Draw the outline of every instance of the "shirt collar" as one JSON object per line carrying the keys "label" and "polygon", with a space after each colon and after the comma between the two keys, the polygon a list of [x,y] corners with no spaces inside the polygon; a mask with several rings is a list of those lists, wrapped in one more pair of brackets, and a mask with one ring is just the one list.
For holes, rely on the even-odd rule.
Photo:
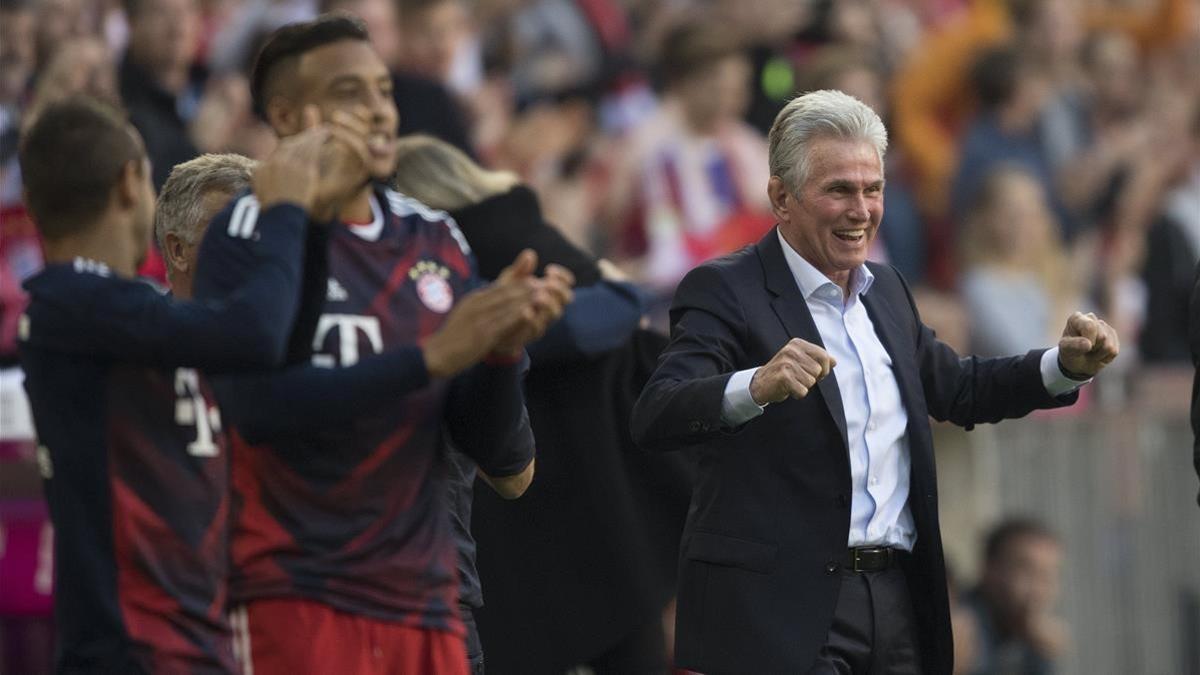
{"label": "shirt collar", "polygon": [[[777,228],[776,232],[781,244],[785,259],[803,297],[807,300],[815,294],[821,299],[828,301],[836,299],[840,302],[842,298],[841,288],[795,251],[783,236],[781,231]],[[850,276],[851,300],[867,293],[874,280],[874,275],[864,264],[853,270]],[[833,289],[833,294],[828,289]]]}

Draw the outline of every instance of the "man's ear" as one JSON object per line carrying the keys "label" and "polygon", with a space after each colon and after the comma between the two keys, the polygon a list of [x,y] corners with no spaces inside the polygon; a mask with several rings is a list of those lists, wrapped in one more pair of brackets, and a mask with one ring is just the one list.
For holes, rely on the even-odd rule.
{"label": "man's ear", "polygon": [[168,268],[185,274],[189,272],[189,261],[185,251],[187,246],[183,239],[175,232],[167,232],[163,238],[164,245],[161,253],[164,257]]}
{"label": "man's ear", "polygon": [[768,183],[767,190],[771,208],[778,222],[788,222],[790,214],[790,206],[788,202],[788,198],[791,194],[784,181],[779,176],[771,176]]}
{"label": "man's ear", "polygon": [[128,160],[122,167],[115,188],[116,197],[121,208],[126,209],[136,205],[141,194],[142,188],[142,183],[145,179],[143,172],[145,168],[143,158]]}
{"label": "man's ear", "polygon": [[275,95],[268,100],[265,107],[265,111],[268,124],[275,130],[278,136],[284,137],[296,134],[303,130],[304,123],[301,113],[302,108],[281,95]]}

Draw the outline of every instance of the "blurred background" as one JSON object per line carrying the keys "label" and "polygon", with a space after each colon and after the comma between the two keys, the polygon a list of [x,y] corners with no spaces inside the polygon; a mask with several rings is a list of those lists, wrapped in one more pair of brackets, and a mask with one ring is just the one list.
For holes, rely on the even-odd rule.
{"label": "blurred background", "polygon": [[[547,217],[576,245],[614,262],[651,294],[653,323],[662,328],[673,287],[691,266],[759,239],[774,224],[767,205],[767,131],[778,109],[796,93],[823,88],[844,89],[877,109],[888,125],[886,212],[872,258],[896,265],[914,287],[923,319],[959,350],[997,356],[1053,344],[1070,310],[1094,311],[1118,328],[1123,355],[1071,408],[972,432],[939,426],[937,443],[944,537],[953,573],[958,672],[1200,675],[1200,521],[1187,415],[1191,373],[1187,340],[1187,303],[1200,251],[1200,0],[0,0],[0,628],[0,673],[45,673],[50,653],[53,554],[15,352],[16,322],[25,301],[19,284],[41,266],[40,245],[22,203],[16,139],[40,106],[81,91],[122,104],[145,139],[159,186],[173,165],[205,152],[231,151],[262,158],[275,140],[251,112],[247,74],[264,36],[282,24],[338,9],[362,16],[381,55],[393,70],[402,133],[423,132],[450,141],[490,168],[514,171],[537,192]],[[153,251],[141,273],[162,281],[162,265]]]}

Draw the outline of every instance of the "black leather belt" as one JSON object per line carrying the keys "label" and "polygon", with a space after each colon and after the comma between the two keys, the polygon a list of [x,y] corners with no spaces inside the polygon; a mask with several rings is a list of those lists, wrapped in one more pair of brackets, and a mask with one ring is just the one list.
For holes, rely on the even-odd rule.
{"label": "black leather belt", "polygon": [[845,569],[857,572],[872,572],[883,571],[899,564],[910,554],[902,549],[878,546],[849,548],[842,563]]}

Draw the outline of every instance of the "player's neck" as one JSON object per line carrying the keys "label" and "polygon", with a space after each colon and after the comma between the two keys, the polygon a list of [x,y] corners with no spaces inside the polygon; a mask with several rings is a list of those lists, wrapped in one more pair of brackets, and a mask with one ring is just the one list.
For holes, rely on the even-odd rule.
{"label": "player's neck", "polygon": [[138,254],[131,250],[131,246],[121,245],[122,237],[114,236],[114,231],[120,231],[101,222],[81,232],[54,240],[44,242],[44,250],[47,264],[70,263],[76,258],[87,258],[104,264],[116,274],[125,277],[132,277],[136,274]]}
{"label": "player's neck", "polygon": [[370,201],[373,189],[369,184],[352,200],[345,204],[340,213],[340,220],[343,222],[354,223],[371,223],[374,219],[374,214],[372,210]]}

